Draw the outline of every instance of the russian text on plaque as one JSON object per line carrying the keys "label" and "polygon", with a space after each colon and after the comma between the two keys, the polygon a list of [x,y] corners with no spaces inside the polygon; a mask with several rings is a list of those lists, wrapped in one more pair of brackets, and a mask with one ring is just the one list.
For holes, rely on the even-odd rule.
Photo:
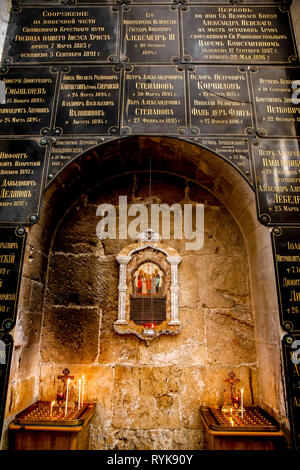
{"label": "russian text on plaque", "polygon": [[59,95],[57,107],[55,115],[55,127],[57,131],[64,134],[87,135],[98,135],[107,134],[115,132],[119,125],[120,89],[121,71],[113,66],[78,66],[70,68],[68,72],[63,72],[59,86]]}
{"label": "russian text on plaque", "polygon": [[185,76],[184,71],[180,70],[175,66],[132,66],[129,71],[125,72],[125,87],[123,108],[122,127],[127,128],[130,133],[158,134],[162,132],[162,127],[165,134],[180,133],[185,131],[187,124],[187,117],[185,93]]}
{"label": "russian text on plaque", "polygon": [[122,24],[122,58],[133,63],[171,63],[179,59],[179,26],[178,9],[174,6],[161,6],[157,5],[153,6],[137,6],[131,5],[127,10],[123,11]]}
{"label": "russian text on plaque", "polygon": [[0,176],[1,180],[0,195],[0,217],[1,223],[18,224],[29,224],[37,222],[41,206],[42,190],[46,160],[46,151],[45,147],[41,147],[38,141],[26,139],[24,140],[6,140],[0,140]]}
{"label": "russian text on plaque", "polygon": [[5,84],[5,103],[0,105],[0,135],[24,135],[29,136],[36,135],[40,135],[42,130],[48,130],[50,126],[52,114],[57,74],[48,67],[11,67],[3,69],[3,73],[0,74],[0,78]]}
{"label": "russian text on plaque", "polygon": [[300,67],[258,67],[253,69],[250,74],[254,104],[256,125],[256,129],[260,136],[283,137],[297,137],[300,133],[300,84],[299,80],[300,74]]}
{"label": "russian text on plaque", "polygon": [[188,81],[190,100],[190,112],[191,126],[201,134],[232,135],[247,135],[247,130],[253,127],[252,111],[250,100],[250,89],[247,74],[244,70],[242,73],[238,67],[226,66],[200,66],[189,72],[189,81]]}
{"label": "russian text on plaque", "polygon": [[215,63],[259,63],[263,64],[284,63],[288,64],[297,61],[297,50],[292,31],[292,25],[289,10],[274,6],[265,6],[261,7],[244,5],[228,6],[191,6],[182,9],[183,58],[184,62]]}
{"label": "russian text on plaque", "polygon": [[47,173],[46,184],[49,184],[56,175],[58,173],[64,169],[69,163],[75,159],[81,154],[86,151],[104,143],[111,138],[84,137],[74,136],[75,137],[62,138],[58,138],[51,142],[50,147],[50,154]]}
{"label": "russian text on plaque", "polygon": [[300,243],[299,228],[287,228],[279,227],[272,230],[272,239],[276,278],[279,306],[280,318],[282,327],[289,331],[300,332]]}
{"label": "russian text on plaque", "polygon": [[10,331],[13,327],[15,322],[17,311],[18,299],[21,277],[22,265],[24,254],[26,238],[26,230],[22,227],[0,227],[0,233],[1,237],[0,242],[0,322],[0,331]]}
{"label": "russian text on plaque", "polygon": [[299,140],[293,139],[289,140],[285,139],[257,139],[252,147],[258,216],[260,221],[266,225],[300,225],[300,149]]}
{"label": "russian text on plaque", "polygon": [[245,179],[252,185],[253,184],[250,166],[250,144],[248,138],[231,138],[212,136],[207,136],[205,137],[198,137],[190,139],[193,142],[195,142],[205,148],[212,151],[225,160],[242,174]]}

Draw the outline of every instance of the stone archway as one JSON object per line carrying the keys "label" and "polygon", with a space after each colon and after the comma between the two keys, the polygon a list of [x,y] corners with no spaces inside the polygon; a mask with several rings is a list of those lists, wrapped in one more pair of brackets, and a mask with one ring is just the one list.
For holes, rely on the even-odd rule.
{"label": "stone archway", "polygon": [[[115,197],[112,188],[117,180],[117,191],[130,189],[131,193],[136,190],[135,185],[139,179],[143,186],[143,174],[147,178],[149,155],[152,154],[153,174],[157,175],[158,184],[165,184],[164,195],[168,193],[167,188],[181,188],[182,201],[187,196],[185,189],[188,181],[189,190],[193,192],[192,200],[204,198],[213,206],[219,200],[229,216],[224,228],[223,247],[230,240],[230,236],[240,236],[239,246],[244,248],[240,254],[244,261],[243,266],[249,269],[249,286],[251,290],[251,309],[255,322],[253,326],[253,340],[255,336],[255,358],[247,362],[247,353],[243,357],[243,362],[234,365],[244,367],[243,378],[249,385],[252,380],[257,384],[256,400],[279,419],[282,424],[286,425],[286,417],[281,370],[279,319],[277,309],[275,280],[269,230],[257,222],[254,192],[241,175],[213,153],[187,142],[169,138],[140,136],[116,141],[85,153],[68,166],[52,183],[45,193],[40,221],[30,229],[27,246],[18,321],[15,333],[15,347],[7,405],[7,420],[37,398],[40,393],[47,397],[51,390],[45,386],[45,379],[54,378],[58,368],[44,350],[54,347],[45,340],[45,317],[43,310],[45,285],[49,294],[49,269],[46,277],[48,264],[64,220],[78,207],[83,210],[99,193],[99,182],[104,186],[104,192],[109,201]],[[185,421],[192,419],[190,430],[191,440],[189,446],[201,446],[197,432],[197,408],[191,407],[185,414]],[[106,404],[104,400],[99,403],[100,410],[94,426],[102,426],[113,418],[106,413]],[[157,396],[158,406],[168,408],[171,390],[167,389]],[[142,378],[131,369],[129,376],[125,378],[123,369],[118,369],[118,374],[124,376],[124,391],[128,380],[138,381]],[[81,227],[73,225],[78,242],[87,228],[82,218]],[[112,370],[103,378],[104,390],[110,388]],[[99,342],[99,337],[93,336],[87,320],[86,332],[93,337],[91,343]],[[104,256],[103,246],[95,244],[96,256]],[[171,447],[183,430],[176,423],[177,434],[172,439]],[[67,300],[71,304],[81,303],[75,294]],[[144,434],[137,446],[146,438],[145,449],[149,444],[149,435]],[[63,319],[59,323],[59,329],[67,328],[69,324]],[[91,308],[89,314],[94,315],[94,322],[99,320],[98,313]],[[72,245],[65,230],[60,237]],[[178,389],[178,382],[174,378],[170,388]],[[53,342],[58,330],[54,329],[51,334]],[[255,370],[255,377],[248,374],[251,368]],[[122,434],[121,441],[125,442],[128,436]],[[113,254],[116,247],[111,246],[108,250]],[[41,362],[46,362],[46,369],[41,368]],[[87,296],[95,295],[92,288]],[[57,317],[52,315],[52,319],[56,325]],[[232,226],[232,233],[225,231]],[[111,446],[118,445],[112,439]],[[137,348],[135,344],[131,344],[131,349]],[[81,273],[80,262],[77,273]],[[50,322],[46,328],[51,330]],[[158,381],[165,380],[163,375]],[[90,446],[97,448],[98,443]],[[157,374],[163,374],[159,368]]]}

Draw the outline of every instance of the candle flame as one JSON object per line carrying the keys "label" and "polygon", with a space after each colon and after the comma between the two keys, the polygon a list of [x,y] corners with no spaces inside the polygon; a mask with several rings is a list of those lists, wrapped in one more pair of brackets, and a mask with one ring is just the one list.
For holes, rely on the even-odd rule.
{"label": "candle flame", "polygon": [[52,401],[50,409],[50,415],[52,418],[53,408],[53,407],[55,403],[55,401]]}

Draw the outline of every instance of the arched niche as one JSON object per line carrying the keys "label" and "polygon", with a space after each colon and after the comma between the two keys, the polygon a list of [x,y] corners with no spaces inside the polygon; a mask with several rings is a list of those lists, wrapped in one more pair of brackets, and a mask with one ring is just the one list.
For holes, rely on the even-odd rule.
{"label": "arched niche", "polygon": [[31,227],[28,238],[20,299],[18,322],[14,331],[15,347],[7,405],[7,424],[13,415],[35,400],[39,395],[43,386],[43,378],[40,374],[40,340],[42,329],[43,296],[46,281],[48,257],[53,240],[59,231],[61,223],[69,209],[84,201],[87,197],[86,193],[92,194],[96,186],[106,181],[113,185],[115,177],[147,173],[149,169],[149,158],[151,154],[153,174],[177,176],[205,188],[224,205],[240,228],[247,248],[252,296],[252,308],[255,319],[255,329],[258,371],[258,395],[260,405],[272,413],[283,425],[287,426],[281,366],[280,339],[281,334],[277,304],[275,279],[269,229],[259,224],[256,215],[255,195],[252,189],[242,176],[223,160],[210,151],[188,142],[166,137],[147,137],[139,136],[114,141],[85,153],[78,158],[53,180],[45,192],[41,217],[37,224]]}

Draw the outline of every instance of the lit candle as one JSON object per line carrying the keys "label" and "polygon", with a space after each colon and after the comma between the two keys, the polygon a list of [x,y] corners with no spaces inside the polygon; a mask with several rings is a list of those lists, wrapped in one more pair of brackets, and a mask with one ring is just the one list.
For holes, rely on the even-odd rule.
{"label": "lit candle", "polygon": [[85,378],[83,374],[82,379],[82,407],[84,403],[84,392]]}
{"label": "lit candle", "polygon": [[53,407],[55,403],[55,402],[54,400],[51,404],[50,416],[52,417]]}
{"label": "lit candle", "polygon": [[244,392],[242,387],[241,392],[241,416],[243,420],[244,411],[243,404],[243,396]]}
{"label": "lit candle", "polygon": [[79,379],[79,387],[78,402],[78,410],[80,409],[81,405],[81,379]]}
{"label": "lit candle", "polygon": [[67,416],[68,400],[69,387],[70,379],[68,379],[67,384],[66,398],[65,409],[65,417]]}

